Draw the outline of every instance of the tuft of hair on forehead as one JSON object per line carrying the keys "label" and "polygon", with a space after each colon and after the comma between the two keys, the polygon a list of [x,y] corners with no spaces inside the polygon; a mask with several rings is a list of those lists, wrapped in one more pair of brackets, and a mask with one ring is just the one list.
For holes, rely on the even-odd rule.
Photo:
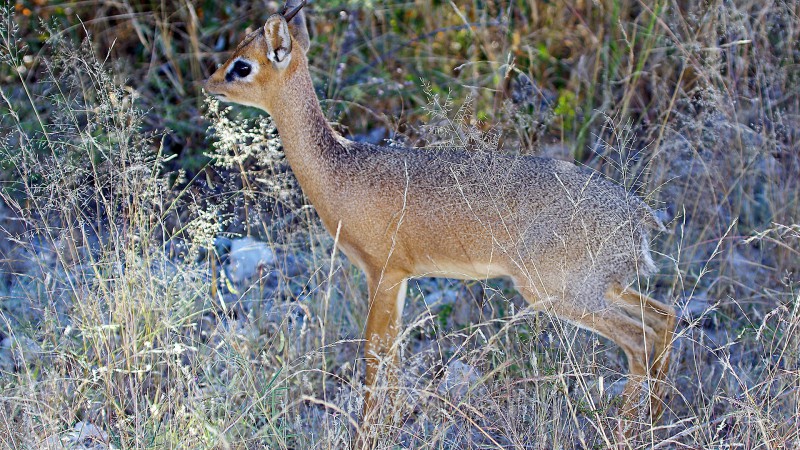
{"label": "tuft of hair on forehead", "polygon": [[261,30],[257,30],[250,32],[237,46],[235,50],[236,51],[238,51],[250,44],[250,43],[260,35]]}

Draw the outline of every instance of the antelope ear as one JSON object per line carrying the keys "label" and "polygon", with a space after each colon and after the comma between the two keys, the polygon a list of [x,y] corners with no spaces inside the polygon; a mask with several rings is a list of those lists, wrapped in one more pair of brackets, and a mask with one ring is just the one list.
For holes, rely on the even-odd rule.
{"label": "antelope ear", "polygon": [[264,34],[267,46],[267,58],[277,67],[282,69],[286,67],[291,59],[292,41],[288,25],[285,19],[279,14],[274,14],[267,19],[264,28]]}

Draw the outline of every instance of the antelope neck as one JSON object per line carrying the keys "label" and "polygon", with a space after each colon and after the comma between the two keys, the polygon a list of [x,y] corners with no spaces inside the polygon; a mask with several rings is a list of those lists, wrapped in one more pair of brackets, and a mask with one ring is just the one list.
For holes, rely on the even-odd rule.
{"label": "antelope neck", "polygon": [[[310,171],[314,172],[329,166],[335,162],[337,156],[343,149],[339,136],[329,125],[320,107],[307,66],[303,61],[297,61],[291,76],[286,79],[273,108],[272,115],[281,138],[287,159],[296,175],[301,176],[300,172]],[[295,58],[300,60],[305,58]]]}
{"label": "antelope neck", "polygon": [[321,110],[305,60],[303,56],[286,69],[291,75],[286,78],[284,84],[277,89],[278,93],[270,110],[282,141],[286,158],[304,193],[314,206],[329,231],[335,232],[339,218],[336,205],[337,191],[337,173],[342,164],[346,165],[345,156],[347,149],[345,142],[329,125]]}

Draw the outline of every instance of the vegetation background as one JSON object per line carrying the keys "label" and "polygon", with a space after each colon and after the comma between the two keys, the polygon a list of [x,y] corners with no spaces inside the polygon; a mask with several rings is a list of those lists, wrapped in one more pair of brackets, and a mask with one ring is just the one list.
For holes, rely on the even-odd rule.
{"label": "vegetation background", "polygon": [[[609,342],[544,315],[531,313],[504,281],[416,280],[408,289],[400,382],[382,391],[398,399],[376,428],[364,432],[377,448],[647,448],[800,449],[800,60],[800,4],[796,1],[659,1],[317,1],[307,6],[312,43],[308,58],[324,111],[340,132],[355,140],[422,145],[448,141],[470,147],[562,158],[585,165],[625,185],[662,212],[671,232],[654,238],[660,272],[644,287],[655,297],[676,305],[681,317],[674,348],[665,415],[658,421],[645,420],[631,439],[617,433],[618,395],[624,383],[625,356]],[[276,132],[260,112],[241,107],[226,109],[204,98],[200,84],[245,36],[282,5],[269,1],[4,1],[0,32],[0,445],[4,448],[346,448],[355,441],[363,391],[360,347],[367,307],[364,278],[334,248],[284,162]]]}

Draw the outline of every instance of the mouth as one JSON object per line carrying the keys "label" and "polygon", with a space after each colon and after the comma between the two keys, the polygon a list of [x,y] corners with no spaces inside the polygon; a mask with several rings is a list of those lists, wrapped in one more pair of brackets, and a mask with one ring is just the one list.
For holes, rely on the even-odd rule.
{"label": "mouth", "polygon": [[230,101],[226,95],[224,94],[213,94],[212,92],[211,96],[218,101],[225,103],[227,103]]}
{"label": "mouth", "polygon": [[205,93],[210,96],[217,100],[222,102],[226,102],[228,101],[227,96],[223,93],[214,92],[208,85],[205,85],[204,88]]}
{"label": "mouth", "polygon": [[202,88],[206,94],[215,98],[221,100],[225,98],[225,93],[216,92],[215,88],[216,83],[215,83],[209,79],[202,83]]}

